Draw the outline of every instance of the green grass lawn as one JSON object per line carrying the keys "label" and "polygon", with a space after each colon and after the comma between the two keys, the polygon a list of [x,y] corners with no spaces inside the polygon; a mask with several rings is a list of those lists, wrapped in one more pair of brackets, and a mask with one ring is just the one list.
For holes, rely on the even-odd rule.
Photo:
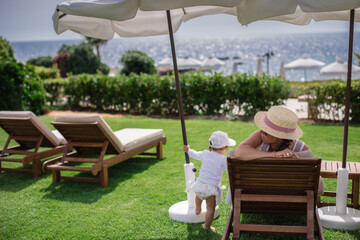
{"label": "green grass lawn", "polygon": [[[167,139],[167,143],[164,147],[164,159],[159,161],[151,157],[139,156],[121,163],[109,169],[109,187],[104,189],[93,183],[61,182],[56,184],[52,184],[52,177],[50,172],[35,180],[31,174],[1,172],[0,177],[0,239],[145,239],[220,239],[224,230],[230,206],[225,204],[220,204],[220,216],[213,222],[216,232],[208,232],[204,231],[201,224],[189,224],[172,221],[168,215],[168,208],[178,202],[186,200],[184,170],[185,159],[182,150],[182,139],[180,121],[168,119],[152,119],[145,117],[133,117],[128,116],[119,118],[104,118],[113,130],[129,127],[150,128],[162,128]],[[186,121],[188,141],[192,148],[198,150],[206,149],[208,145],[208,139],[212,132],[219,130],[228,132],[229,136],[239,143],[249,136],[257,127],[252,123],[195,119]],[[343,127],[338,125],[301,124],[305,136],[301,139],[311,148],[315,155],[327,160],[341,160],[342,156],[343,132]],[[360,127],[356,125],[349,128],[348,161],[360,161]],[[263,224],[282,219],[289,224],[304,220],[301,217],[254,215],[243,215],[242,221],[260,220]],[[324,229],[325,239],[360,239],[360,231],[348,232]],[[241,239],[307,239],[302,236],[270,235],[244,235]],[[336,190],[336,181],[325,179],[325,189]],[[55,118],[42,115],[41,120],[52,129],[50,122]],[[0,147],[4,145],[7,135],[0,130]],[[223,175],[223,184],[228,186],[227,175]],[[199,170],[200,161],[191,160]],[[3,166],[14,166],[10,163],[3,163]]]}

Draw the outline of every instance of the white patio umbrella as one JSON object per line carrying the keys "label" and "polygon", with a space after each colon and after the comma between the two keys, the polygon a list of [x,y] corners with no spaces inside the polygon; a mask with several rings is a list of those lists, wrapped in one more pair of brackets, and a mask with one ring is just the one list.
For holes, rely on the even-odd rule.
{"label": "white patio umbrella", "polygon": [[173,63],[171,58],[168,57],[163,59],[159,62],[158,62],[157,66],[173,67]]}
{"label": "white patio umbrella", "polygon": [[259,76],[263,74],[262,65],[262,59],[260,58],[258,58],[257,63],[256,71],[256,75],[260,75]]}
{"label": "white patio umbrella", "polygon": [[325,65],[325,63],[308,57],[306,56],[304,56],[289,63],[284,65],[285,69],[304,70],[304,77],[306,82],[307,78],[306,71],[312,69],[317,69]]}
{"label": "white patio umbrella", "polygon": [[168,57],[161,60],[161,61],[156,64],[158,72],[158,73],[163,74],[167,73],[172,72],[173,68],[173,63],[171,58]]}
{"label": "white patio umbrella", "polygon": [[[325,66],[320,69],[320,74],[327,75],[338,75],[340,78],[341,76],[342,75],[346,75],[348,71],[348,64],[346,61],[345,63],[343,59],[337,59],[336,61],[330,64]],[[360,72],[360,67],[355,65],[352,65],[352,73],[355,73]]]}
{"label": "white patio umbrella", "polygon": [[207,70],[218,69],[225,65],[226,63],[223,61],[215,57],[211,56],[209,57],[208,57],[203,61],[201,62],[202,68],[203,70]]}
{"label": "white patio umbrella", "polygon": [[177,61],[179,70],[194,70],[198,69],[202,67],[202,63],[198,60],[195,59],[191,57],[187,57],[183,58],[178,58],[178,60]]}
{"label": "white patio umbrella", "polygon": [[[87,36],[103,39],[111,39],[115,32],[120,36],[126,37],[147,36],[169,34],[173,58],[175,78],[176,82],[180,116],[183,136],[183,143],[187,144],[185,125],[182,107],[182,103],[173,33],[178,29],[182,22],[205,15],[218,14],[230,14],[236,16],[241,24],[245,25],[258,20],[276,20],[301,25],[308,24],[312,20],[318,21],[325,20],[349,20],[349,9],[355,9],[352,13],[352,21],[360,21],[360,0],[290,0],[286,1],[268,0],[195,0],[122,0],[75,0],[58,4],[53,17],[54,29],[59,34],[67,30],[71,30]],[[191,170],[192,166],[186,153],[185,178],[187,182],[194,175]],[[346,156],[347,122],[345,120],[343,166],[345,168]],[[347,110],[350,104],[347,100]],[[189,208],[192,203],[188,200]],[[347,120],[349,115],[346,110]]]}

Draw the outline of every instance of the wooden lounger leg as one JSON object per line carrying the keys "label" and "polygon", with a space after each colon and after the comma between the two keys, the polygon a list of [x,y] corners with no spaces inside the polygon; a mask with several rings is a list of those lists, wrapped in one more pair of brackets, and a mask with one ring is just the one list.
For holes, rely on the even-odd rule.
{"label": "wooden lounger leg", "polygon": [[103,188],[105,188],[109,186],[108,177],[108,169],[107,164],[105,164],[102,166],[102,170],[100,172],[100,186]]}
{"label": "wooden lounger leg", "polygon": [[233,216],[233,207],[231,207],[230,211],[226,225],[224,232],[224,233],[221,240],[229,240],[229,237],[232,230]]}
{"label": "wooden lounger leg", "polygon": [[156,158],[159,160],[163,158],[163,155],[162,144],[163,143],[159,142],[156,148]]}
{"label": "wooden lounger leg", "polygon": [[53,183],[56,183],[60,181],[60,171],[56,170],[52,170]]}
{"label": "wooden lounger leg", "polygon": [[34,178],[40,177],[42,173],[41,166],[41,159],[37,158],[35,158],[33,162],[33,164],[32,169]]}
{"label": "wooden lounger leg", "polygon": [[239,189],[235,189],[234,194],[234,207],[233,212],[234,210],[233,221],[233,235],[232,239],[234,240],[236,239],[240,239],[240,224],[241,206],[241,190]]}
{"label": "wooden lounger leg", "polygon": [[307,239],[309,240],[313,240],[314,238],[314,220],[315,216],[314,207],[314,192],[312,191],[307,191]]}

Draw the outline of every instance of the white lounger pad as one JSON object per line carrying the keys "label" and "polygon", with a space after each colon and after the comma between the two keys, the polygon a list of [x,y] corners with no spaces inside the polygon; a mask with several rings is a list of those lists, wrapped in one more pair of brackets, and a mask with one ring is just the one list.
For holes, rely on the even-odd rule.
{"label": "white lounger pad", "polygon": [[130,150],[142,144],[146,143],[163,136],[163,129],[145,129],[131,128],[127,128],[114,132],[101,116],[97,114],[65,114],[63,115],[57,115],[55,118],[55,122],[74,123],[96,123],[100,125],[105,132],[105,134],[112,144],[117,151],[121,152]]}
{"label": "white lounger pad", "polygon": [[121,143],[122,143],[124,151],[128,151],[133,149],[139,146],[140,145],[145,144],[159,138],[163,137],[163,130],[161,129],[150,129],[130,128],[126,128],[115,132],[114,133]]}

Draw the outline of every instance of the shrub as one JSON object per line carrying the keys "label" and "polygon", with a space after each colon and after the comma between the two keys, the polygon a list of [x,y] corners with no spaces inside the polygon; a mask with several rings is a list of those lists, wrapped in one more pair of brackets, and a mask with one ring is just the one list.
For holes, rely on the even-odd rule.
{"label": "shrub", "polygon": [[70,46],[64,44],[60,49],[57,56],[54,58],[53,62],[56,63],[60,71],[61,77],[66,77],[68,73],[76,74],[89,73],[94,74],[99,70],[107,74],[109,68],[105,67],[105,64],[101,64],[100,60],[97,57],[94,53],[91,46],[85,43],[82,43]]}
{"label": "shrub", "polygon": [[0,60],[0,109],[5,110],[28,110],[32,111],[36,114],[41,114],[43,111],[43,107],[45,103],[45,91],[41,82],[39,78],[35,72],[34,67],[30,65],[25,65],[16,61],[14,58],[6,58]]}
{"label": "shrub", "polygon": [[[329,120],[335,122],[339,122],[343,121],[345,110],[346,82],[341,80],[331,80],[327,81],[314,81],[306,85],[304,93],[308,96],[309,117],[316,121]],[[359,109],[360,105],[360,80],[352,80],[351,98],[350,111],[350,117],[353,122],[360,122],[360,113]]]}
{"label": "shrub", "polygon": [[27,61],[27,64],[31,64],[37,66],[42,66],[47,68],[51,68],[53,65],[52,60],[54,59],[50,56],[40,56],[36,58],[32,58]]}
{"label": "shrub", "polygon": [[41,66],[35,66],[35,70],[36,72],[40,78],[41,79],[54,79],[58,77],[60,77],[60,73],[58,68],[49,67],[51,68],[49,68]]}
{"label": "shrub", "polygon": [[141,51],[135,50],[129,50],[122,56],[119,62],[123,65],[122,70],[121,68],[121,73],[128,75],[131,73],[141,74],[139,73],[155,74],[157,70],[156,69],[154,60]]}
{"label": "shrub", "polygon": [[46,91],[46,100],[51,106],[58,105],[62,104],[63,102],[64,93],[64,89],[68,82],[68,79],[58,78],[54,79],[52,79],[44,80],[43,83],[44,87]]}
{"label": "shrub", "polygon": [[9,42],[4,38],[3,39],[0,35],[0,56],[6,57],[15,58],[14,56],[14,52],[13,48]]}
{"label": "shrub", "polygon": [[[68,99],[68,103],[71,108],[90,108],[104,111],[108,110],[115,111],[128,112],[134,114],[152,114],[171,115],[178,114],[178,106],[176,86],[173,76],[148,75],[137,75],[132,73],[129,76],[121,75],[114,77],[110,77],[100,74],[95,75],[83,74],[70,77],[68,82],[64,87],[65,94]],[[189,73],[180,75],[183,101],[183,108],[186,115],[200,114],[215,115],[230,113],[237,107],[239,110],[244,112],[246,116],[250,116],[261,110],[267,110],[270,106],[280,104],[289,97],[289,86],[287,82],[278,77],[271,78],[267,77],[255,77],[247,74],[230,76],[223,76],[220,74],[215,74],[211,76],[207,76],[202,73]]]}

